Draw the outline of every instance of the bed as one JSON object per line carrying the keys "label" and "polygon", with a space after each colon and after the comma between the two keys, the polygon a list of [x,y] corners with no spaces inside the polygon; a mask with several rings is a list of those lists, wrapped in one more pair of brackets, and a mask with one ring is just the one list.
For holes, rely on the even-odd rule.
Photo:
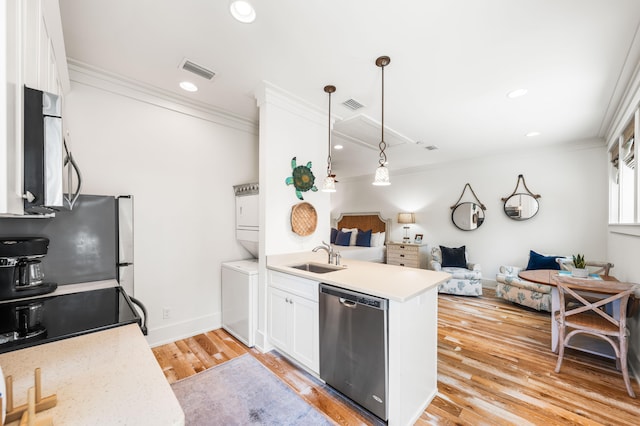
{"label": "bed", "polygon": [[342,213],[338,218],[333,221],[333,227],[339,230],[355,228],[366,231],[370,230],[374,233],[384,233],[381,240],[378,245],[371,247],[367,247],[352,245],[347,246],[332,244],[334,250],[340,252],[342,258],[382,263],[386,262],[386,243],[388,239],[390,224],[391,220],[382,218],[379,212],[373,213]]}

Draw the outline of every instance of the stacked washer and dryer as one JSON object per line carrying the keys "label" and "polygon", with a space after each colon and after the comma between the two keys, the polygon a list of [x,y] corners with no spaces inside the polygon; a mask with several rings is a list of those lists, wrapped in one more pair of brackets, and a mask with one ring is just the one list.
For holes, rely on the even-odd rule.
{"label": "stacked washer and dryer", "polygon": [[248,347],[253,347],[255,343],[255,333],[257,328],[258,278],[258,243],[259,229],[258,196],[259,187],[257,183],[234,185],[236,213],[236,237],[240,244],[250,252],[253,258],[223,263],[221,275],[222,299],[222,327]]}

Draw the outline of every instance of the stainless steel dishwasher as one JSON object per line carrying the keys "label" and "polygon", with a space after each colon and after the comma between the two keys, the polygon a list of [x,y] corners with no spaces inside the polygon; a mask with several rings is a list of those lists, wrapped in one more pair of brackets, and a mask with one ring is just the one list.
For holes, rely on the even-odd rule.
{"label": "stainless steel dishwasher", "polygon": [[388,300],[321,283],[319,287],[320,377],[332,387],[370,411],[383,420],[388,420],[388,408],[387,404],[388,388]]}

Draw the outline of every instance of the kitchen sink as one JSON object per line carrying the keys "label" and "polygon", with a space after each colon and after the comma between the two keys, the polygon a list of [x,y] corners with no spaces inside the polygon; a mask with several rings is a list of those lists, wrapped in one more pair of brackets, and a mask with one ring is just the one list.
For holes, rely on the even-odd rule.
{"label": "kitchen sink", "polygon": [[337,271],[344,269],[344,267],[327,264],[313,263],[306,263],[302,264],[290,266],[292,268],[315,273],[327,273]]}

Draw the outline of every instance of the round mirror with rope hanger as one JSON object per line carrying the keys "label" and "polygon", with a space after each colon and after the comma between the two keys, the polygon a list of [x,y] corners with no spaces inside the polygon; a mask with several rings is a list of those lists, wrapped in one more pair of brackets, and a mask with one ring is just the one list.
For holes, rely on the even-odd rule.
{"label": "round mirror with rope hanger", "polygon": [[[519,174],[516,186],[512,194],[501,199],[504,204],[503,208],[506,215],[511,219],[519,221],[530,219],[536,215],[539,210],[539,204],[538,199],[541,195],[532,193],[527,186],[522,174]],[[518,188],[522,182],[525,192],[522,191],[518,192]]]}
{"label": "round mirror with rope hanger", "polygon": [[[454,225],[459,229],[466,231],[471,231],[476,229],[484,223],[486,207],[478,198],[469,183],[466,183],[460,196],[456,203],[450,207],[452,210],[451,218]],[[469,189],[475,199],[475,202],[469,201],[461,202],[467,188]]]}

